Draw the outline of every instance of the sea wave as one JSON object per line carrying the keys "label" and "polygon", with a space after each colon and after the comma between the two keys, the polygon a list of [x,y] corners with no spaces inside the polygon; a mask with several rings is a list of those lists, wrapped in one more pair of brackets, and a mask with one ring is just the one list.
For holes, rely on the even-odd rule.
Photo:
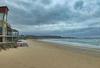
{"label": "sea wave", "polygon": [[52,43],[61,44],[65,46],[70,46],[68,45],[77,46],[90,48],[100,48],[100,42],[99,44],[100,40],[100,39],[43,39],[40,41],[51,42]]}

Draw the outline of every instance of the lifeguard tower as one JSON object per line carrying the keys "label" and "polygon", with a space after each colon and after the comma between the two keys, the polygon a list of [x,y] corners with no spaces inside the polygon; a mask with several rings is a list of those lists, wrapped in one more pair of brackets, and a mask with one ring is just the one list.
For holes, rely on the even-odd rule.
{"label": "lifeguard tower", "polygon": [[10,43],[16,43],[16,42],[18,39],[19,32],[16,30],[11,28],[10,24],[7,23],[7,18],[8,12],[9,10],[7,6],[0,6],[0,44],[10,44],[8,43],[12,44]]}

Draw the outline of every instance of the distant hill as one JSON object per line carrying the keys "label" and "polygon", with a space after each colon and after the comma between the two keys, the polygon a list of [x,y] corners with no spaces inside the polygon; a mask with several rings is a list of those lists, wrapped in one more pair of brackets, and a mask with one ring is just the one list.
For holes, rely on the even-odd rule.
{"label": "distant hill", "polygon": [[[91,27],[93,28],[87,28],[74,30],[58,31],[51,32],[47,32],[47,35],[46,33],[44,34],[36,33],[38,34],[30,33],[32,35],[26,35],[22,37],[27,38],[33,38],[38,39],[39,38],[43,39],[47,38],[45,39],[50,38],[66,38],[70,39],[83,38],[88,38],[86,39],[91,38],[99,38],[100,40],[100,28],[99,27],[95,28]],[[49,35],[52,34],[54,35]],[[38,35],[39,34],[41,35]]]}
{"label": "distant hill", "polygon": [[50,35],[46,36],[41,36],[29,35],[21,35],[20,38],[27,39],[27,38],[32,39],[55,39],[68,38],[76,38],[74,37],[68,37],[56,36],[48,36]]}

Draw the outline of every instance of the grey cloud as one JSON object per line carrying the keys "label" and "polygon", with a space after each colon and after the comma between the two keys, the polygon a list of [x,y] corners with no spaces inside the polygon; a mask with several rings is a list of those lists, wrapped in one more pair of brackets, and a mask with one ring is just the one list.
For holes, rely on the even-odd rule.
{"label": "grey cloud", "polygon": [[[32,25],[39,24],[44,24],[48,23],[46,24],[50,23],[54,23],[55,21],[55,24],[57,20],[58,21],[68,20],[68,19],[70,16],[70,10],[69,12],[68,8],[64,8],[59,6],[60,5],[57,5],[53,8],[49,10],[44,9],[44,7],[41,7],[40,5],[33,7],[31,7],[31,12],[30,10],[28,14],[28,11],[26,12],[22,10],[19,9],[13,10],[12,15],[14,15],[13,18],[16,17],[17,17],[17,21],[22,21],[20,20],[21,18],[23,22],[24,21],[25,22],[18,23],[20,24],[24,24],[31,25],[34,24]],[[25,21],[23,20],[25,19]],[[28,22],[29,20],[29,24]],[[11,18],[12,20],[12,17]],[[49,20],[51,21],[48,21]]]}
{"label": "grey cloud", "polygon": [[[9,8],[11,10],[9,11],[9,17],[8,18],[9,18],[9,23],[10,23],[13,25],[17,28],[18,26],[24,25],[25,28],[26,26],[34,25],[32,26],[32,27],[29,27],[34,29],[34,27],[33,26],[37,25],[37,26],[41,26],[46,24],[47,25],[48,24],[49,25],[49,24],[52,24],[53,25],[53,24],[57,24],[58,22],[64,22],[65,23],[68,24],[68,23],[74,24],[75,23],[79,24],[79,23],[83,23],[84,24],[84,26],[87,26],[88,25],[89,28],[90,26],[94,26],[94,24],[98,24],[99,26],[100,24],[98,24],[99,22],[98,23],[95,23],[96,22],[96,18],[99,18],[100,17],[100,14],[99,13],[100,13],[100,10],[98,9],[100,7],[98,3],[96,4],[96,3],[90,3],[90,1],[86,1],[86,0],[74,0],[76,2],[72,5],[72,7],[70,7],[70,5],[67,4],[70,2],[71,3],[70,1],[69,2],[66,2],[66,0],[65,1],[63,0],[65,2],[65,4],[61,5],[60,4],[55,4],[55,5],[51,6],[53,2],[53,0],[14,0],[14,1],[10,0],[7,2],[7,4]],[[91,9],[93,6],[96,6],[96,8],[93,8],[93,11],[91,11]],[[87,6],[84,7],[84,4],[87,3]],[[23,27],[20,27],[18,29],[24,28]],[[49,7],[49,8],[45,8],[45,6]],[[61,0],[56,0],[57,2]],[[94,21],[92,22],[92,18]],[[98,0],[95,1],[98,2]],[[100,21],[99,19],[97,20]],[[74,8],[73,10],[72,8]],[[91,23],[91,25],[89,23]],[[86,12],[89,12],[89,13]],[[91,13],[91,14],[88,14]],[[67,28],[67,25],[66,25]],[[89,22],[88,21],[89,20]],[[73,1],[73,0],[72,0]],[[89,4],[88,4],[89,3]],[[92,7],[91,7],[92,6]],[[72,26],[73,27],[73,26]],[[77,26],[76,26],[77,27]],[[96,26],[95,26],[96,27]],[[60,27],[59,28],[60,28]]]}
{"label": "grey cloud", "polygon": [[52,0],[41,0],[41,4],[42,3],[46,5],[53,3],[52,2]]}
{"label": "grey cloud", "polygon": [[79,1],[76,2],[74,6],[75,9],[82,9],[84,5],[84,2],[79,0]]}

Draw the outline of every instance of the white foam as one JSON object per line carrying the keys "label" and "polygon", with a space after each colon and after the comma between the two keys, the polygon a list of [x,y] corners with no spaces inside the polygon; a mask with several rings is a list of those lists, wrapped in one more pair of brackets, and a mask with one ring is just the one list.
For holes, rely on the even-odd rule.
{"label": "white foam", "polygon": [[84,43],[73,42],[69,42],[65,41],[67,42],[55,39],[44,39],[39,41],[42,41],[54,43],[61,44],[65,46],[70,46],[68,45],[77,46],[90,48],[100,48],[100,46],[93,45],[91,44],[92,45]]}

